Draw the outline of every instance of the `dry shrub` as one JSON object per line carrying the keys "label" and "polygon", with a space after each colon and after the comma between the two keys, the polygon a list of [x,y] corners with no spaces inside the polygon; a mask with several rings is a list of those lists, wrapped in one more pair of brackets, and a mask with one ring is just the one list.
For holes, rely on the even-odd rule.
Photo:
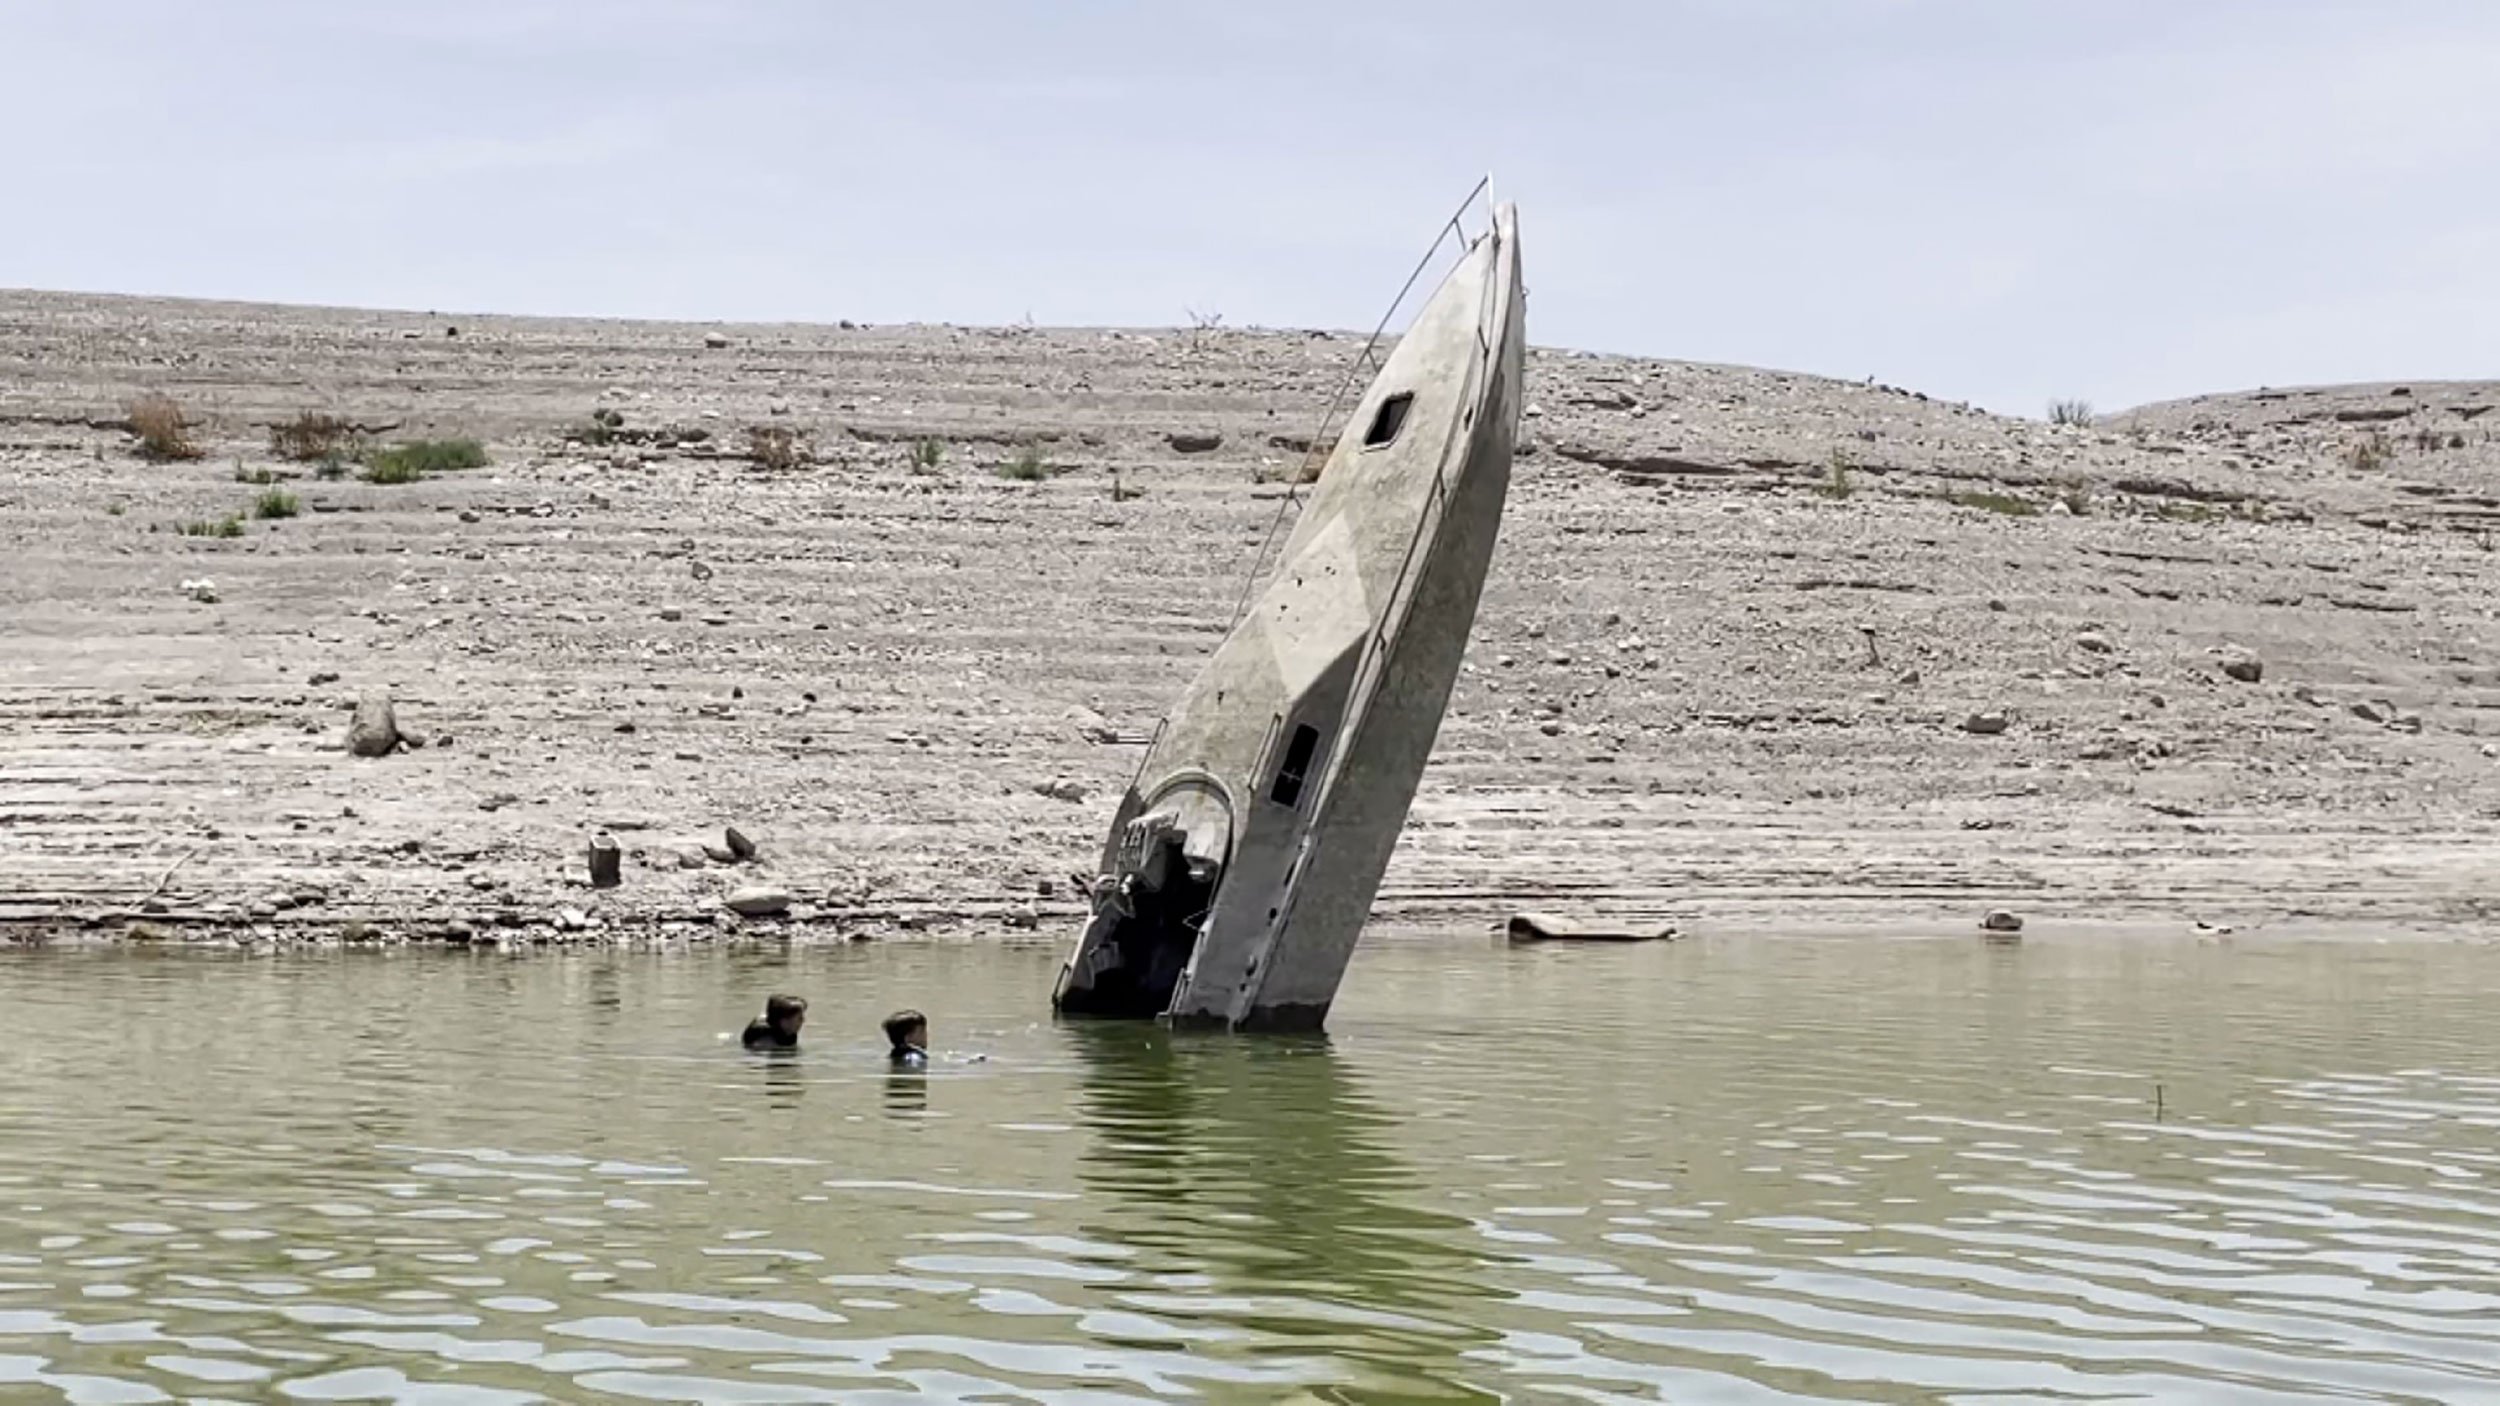
{"label": "dry shrub", "polygon": [[128,414],[129,429],[138,439],[142,457],[161,461],[194,460],[202,457],[204,451],[189,437],[187,421],[181,407],[171,397],[152,391],[132,401]]}
{"label": "dry shrub", "polygon": [[306,411],[293,420],[271,427],[271,449],[281,458],[298,462],[336,461],[353,458],[360,447],[358,433],[350,422],[330,414]]}
{"label": "dry shrub", "polygon": [[786,426],[758,425],[747,429],[747,458],[759,466],[773,470],[790,470],[806,465],[812,458],[804,435]]}

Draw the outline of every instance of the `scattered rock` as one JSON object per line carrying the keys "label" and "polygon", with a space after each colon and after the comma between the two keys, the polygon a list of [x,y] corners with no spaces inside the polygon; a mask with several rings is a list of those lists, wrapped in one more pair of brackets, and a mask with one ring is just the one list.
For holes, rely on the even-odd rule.
{"label": "scattered rock", "polygon": [[613,835],[603,830],[594,834],[589,844],[588,861],[591,882],[594,888],[613,888],[621,883],[622,850]]}
{"label": "scattered rock", "polygon": [[368,693],[359,699],[349,728],[348,743],[351,754],[359,757],[376,758],[387,756],[398,748],[401,738],[393,705],[387,694],[377,691]]}
{"label": "scattered rock", "polygon": [[1034,792],[1046,798],[1069,803],[1082,803],[1086,798],[1087,792],[1081,784],[1065,778],[1054,778],[1033,786]]}
{"label": "scattered rock", "polygon": [[1980,925],[1986,932],[2002,934],[2020,933],[2024,926],[2024,920],[2018,915],[2008,910],[1992,910],[1984,916]]}
{"label": "scattered rock", "polygon": [[724,902],[729,911],[746,918],[758,918],[779,916],[786,913],[792,901],[791,897],[786,891],[767,885],[750,885],[738,889],[731,893]]}
{"label": "scattered rock", "polygon": [[1174,452],[1186,454],[1197,454],[1211,452],[1221,447],[1223,441],[1221,435],[1216,433],[1198,433],[1176,432],[1167,435],[1167,442]]}
{"label": "scattered rock", "polygon": [[718,332],[706,333],[703,342],[707,349],[716,350],[727,349],[731,344],[731,340],[727,335]]}
{"label": "scattered rock", "polygon": [[2365,701],[2353,703],[2349,707],[2349,713],[2362,720],[2375,723],[2385,723],[2391,720],[2395,714],[2393,706],[2383,701]]}
{"label": "scattered rock", "polygon": [[757,857],[758,849],[754,841],[734,825],[725,829],[725,847],[735,862],[751,862]]}
{"label": "scattered rock", "polygon": [[213,580],[204,578],[182,580],[179,584],[179,589],[192,600],[202,603],[217,603],[219,596]]}
{"label": "scattered rock", "polygon": [[1993,736],[2002,734],[2007,731],[2010,724],[2007,715],[2000,711],[1986,711],[1971,714],[1961,722],[1961,730],[1970,734],[1982,736]]}
{"label": "scattered rock", "polygon": [[2079,649],[2089,653],[2104,655],[2113,653],[2115,647],[2107,637],[2096,632],[2087,631],[2077,637],[2076,644]]}
{"label": "scattered rock", "polygon": [[2248,654],[2234,654],[2224,659],[2220,666],[2222,673],[2235,681],[2252,684],[2261,682],[2263,677],[2263,662],[2258,657]]}
{"label": "scattered rock", "polygon": [[333,671],[320,671],[311,675],[308,681],[309,686],[318,687],[339,682],[342,676],[338,673]]}
{"label": "scattered rock", "polygon": [[1027,903],[1009,911],[1004,916],[1004,920],[1009,927],[1020,930],[1036,930],[1040,923],[1040,914],[1034,905]]}

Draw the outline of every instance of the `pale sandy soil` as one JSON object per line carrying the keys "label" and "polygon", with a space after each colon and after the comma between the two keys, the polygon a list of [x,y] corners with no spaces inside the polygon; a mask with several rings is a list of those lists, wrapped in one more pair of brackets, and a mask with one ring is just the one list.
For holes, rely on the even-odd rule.
{"label": "pale sandy soil", "polygon": [[[786,886],[807,936],[1072,930],[1071,890],[1162,706],[1221,635],[1282,492],[1273,484],[1355,350],[1345,335],[787,327],[703,327],[350,312],[0,292],[0,935],[112,932],[164,880],[147,933],[235,938],[478,931],[547,938],[568,908],[592,926],[567,937],[716,931],[720,897],[744,882]],[[2500,901],[2493,528],[2500,525],[2500,385],[2412,384],[2206,397],[2061,428],[1801,374],[1545,353],[1533,356],[1527,443],[1469,665],[1380,904],[1391,923],[1476,927],[1519,907],[1672,917],[1705,932],[1968,930],[1986,907],[2020,909],[2039,933],[2097,923],[2477,933]],[[489,441],[493,466],[408,486],[295,480],[306,513],[223,542],[173,534],[249,504],[236,470],[273,467],[267,425],[306,409]],[[147,463],[115,423],[141,390],[167,391],[202,419],[203,461]],[[346,755],[348,705],[378,687],[434,745],[377,761]],[[635,430],[710,429],[709,445],[584,447],[563,437],[604,406]],[[733,457],[751,423],[811,433],[821,462],[774,474]],[[629,848],[621,889],[589,891],[580,850],[602,823]],[[1028,442],[1068,472],[1031,485],[992,472]],[[729,822],[761,842],[756,866],[701,861]],[[2018,517],[1942,498],[1977,490],[2049,510]],[[945,440],[938,471],[914,473],[904,443]],[[2262,659],[2260,683],[2224,676],[2229,650]],[[2002,736],[1962,730],[1983,709],[2007,715]],[[1171,435],[1221,435],[1212,452],[1179,453]],[[1036,792],[1059,777],[1085,788],[1076,803]]]}

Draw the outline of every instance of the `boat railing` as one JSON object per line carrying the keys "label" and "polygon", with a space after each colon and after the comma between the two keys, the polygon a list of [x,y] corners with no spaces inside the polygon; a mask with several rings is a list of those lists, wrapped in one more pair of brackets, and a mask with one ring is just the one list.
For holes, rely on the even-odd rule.
{"label": "boat railing", "polygon": [[[1227,631],[1237,627],[1245,616],[1286,513],[1297,500],[1299,485],[1316,477],[1312,469],[1332,454],[1341,429],[1348,394],[1377,375],[1383,360],[1381,347],[1388,330],[1444,249],[1455,239],[1461,258],[1479,236],[1469,233],[1468,217],[1481,204],[1486,235],[1496,228],[1488,175],[1479,180],[1439,229],[1336,386],[1306,446],[1302,464],[1289,482],[1248,571]],[[1479,346],[1485,345],[1485,329],[1478,326]]]}

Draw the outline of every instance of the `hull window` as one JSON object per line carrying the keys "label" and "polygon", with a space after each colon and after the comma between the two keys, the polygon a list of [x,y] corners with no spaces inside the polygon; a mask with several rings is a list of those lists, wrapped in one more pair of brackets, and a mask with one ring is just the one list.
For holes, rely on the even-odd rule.
{"label": "hull window", "polygon": [[1290,808],[1297,805],[1320,740],[1318,730],[1306,724],[1296,728],[1271,786],[1271,800],[1276,804]]}
{"label": "hull window", "polygon": [[1365,448],[1379,448],[1391,444],[1400,433],[1413,403],[1413,393],[1399,393],[1384,400],[1377,410],[1363,441]]}

